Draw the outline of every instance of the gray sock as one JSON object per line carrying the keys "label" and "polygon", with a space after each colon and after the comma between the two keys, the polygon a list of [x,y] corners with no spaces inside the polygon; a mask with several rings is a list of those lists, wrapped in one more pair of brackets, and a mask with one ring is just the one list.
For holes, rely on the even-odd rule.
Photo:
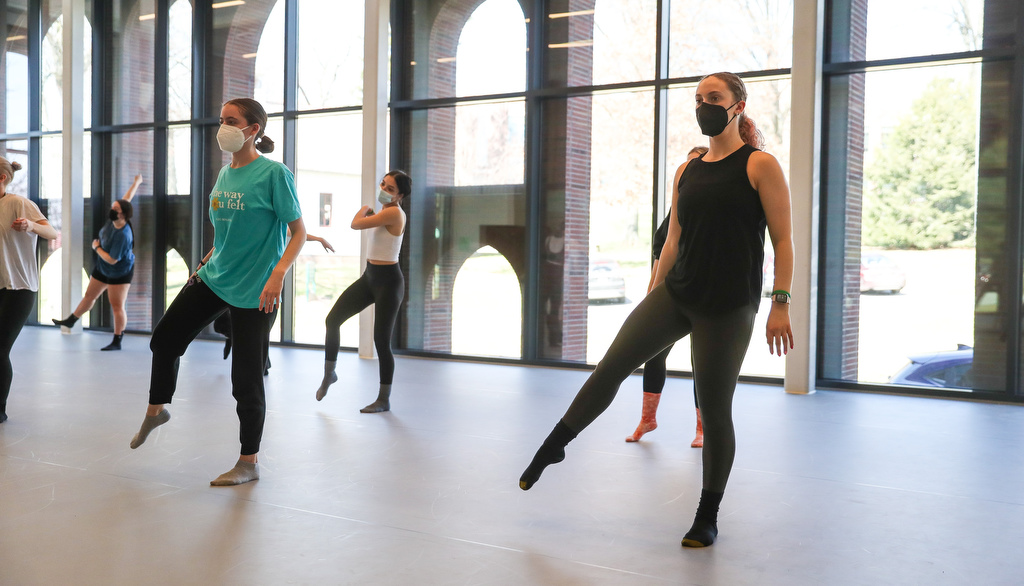
{"label": "gray sock", "polygon": [[364,408],[360,409],[360,412],[365,413],[375,413],[389,411],[390,409],[389,399],[391,391],[391,384],[381,384],[380,386],[377,400]]}
{"label": "gray sock", "polygon": [[138,433],[133,438],[130,443],[131,449],[135,449],[144,443],[151,431],[157,427],[167,422],[171,417],[169,412],[166,408],[156,415],[152,416],[147,415]]}
{"label": "gray sock", "polygon": [[243,461],[239,459],[231,470],[222,474],[217,478],[210,482],[211,486],[230,486],[242,484],[259,479],[259,468],[257,463],[251,463]]}
{"label": "gray sock", "polygon": [[327,394],[329,386],[338,380],[337,375],[335,371],[336,367],[336,360],[332,361],[325,361],[324,372],[324,377],[321,384],[316,393],[316,397],[317,401],[321,401]]}

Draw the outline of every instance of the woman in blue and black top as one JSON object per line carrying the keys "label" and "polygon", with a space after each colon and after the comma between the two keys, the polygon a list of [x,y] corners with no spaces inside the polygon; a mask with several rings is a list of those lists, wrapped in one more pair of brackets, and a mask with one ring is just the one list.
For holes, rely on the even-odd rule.
{"label": "woman in blue and black top", "polygon": [[254,99],[240,98],[227,101],[222,108],[217,138],[220,149],[231,154],[231,163],[221,169],[210,197],[209,216],[214,229],[214,244],[154,329],[150,346],[153,352],[149,401],[144,422],[130,444],[131,449],[141,446],[151,431],[171,418],[165,405],[170,403],[175,392],[179,360],[193,339],[225,310],[230,313],[232,348],[231,381],[239,422],[240,456],[234,467],[211,482],[211,486],[222,486],[242,484],[259,478],[257,459],[263,432],[266,409],[263,373],[270,333],[281,300],[284,278],[300,252],[306,236],[293,175],[287,167],[258,154],[273,152],[274,144],[264,133],[268,117],[263,107]]}
{"label": "woman in blue and black top", "polygon": [[565,459],[564,447],[610,405],[620,385],[636,368],[685,335],[691,335],[694,379],[704,431],[702,495],[693,524],[682,540],[683,547],[711,546],[718,534],[717,515],[735,456],[735,436],[732,419],[732,401],[740,369],[752,334],[754,319],[761,297],[764,234],[767,226],[776,253],[773,304],[767,320],[766,339],[770,352],[784,355],[794,345],[789,313],[789,294],[793,273],[793,248],[789,187],[776,158],[757,149],[763,141],[745,111],[747,92],[741,79],[732,73],[716,73],[703,78],[696,89],[696,117],[703,134],[710,137],[709,152],[680,166],[675,175],[669,232],[661,257],[653,291],[632,311],[605,355],[519,480],[521,489],[529,490],[547,466]]}
{"label": "woman in blue and black top", "polygon": [[103,292],[107,291],[114,319],[114,337],[112,343],[100,349],[104,351],[120,350],[123,333],[127,323],[126,300],[133,276],[135,256],[133,252],[134,236],[130,220],[133,216],[132,200],[143,181],[142,175],[136,175],[123,198],[112,203],[109,213],[109,220],[101,229],[98,238],[93,240],[92,247],[96,254],[93,271],[85,294],[76,309],[64,320],[52,319],[53,324],[70,328],[87,312],[91,310],[96,301]]}

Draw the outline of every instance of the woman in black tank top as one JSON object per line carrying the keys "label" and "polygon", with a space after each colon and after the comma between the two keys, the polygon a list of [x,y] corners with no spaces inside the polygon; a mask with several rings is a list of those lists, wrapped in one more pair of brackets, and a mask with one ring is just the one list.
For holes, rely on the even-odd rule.
{"label": "woman in black tank top", "polygon": [[520,488],[529,490],[547,466],[565,459],[564,447],[610,405],[620,385],[635,369],[684,336],[691,335],[694,378],[704,432],[702,492],[693,524],[682,540],[683,547],[711,546],[718,534],[717,515],[735,456],[735,435],[732,419],[732,401],[741,365],[751,337],[761,289],[764,231],[767,226],[775,249],[775,277],[772,308],[767,320],[766,337],[769,351],[781,356],[794,346],[789,314],[789,294],[793,273],[793,247],[789,190],[781,167],[774,157],[757,149],[764,141],[745,112],[747,94],[743,82],[732,73],[715,73],[702,79],[696,90],[696,117],[703,133],[710,137],[710,150],[702,157],[685,163],[676,171],[668,234],[649,295],[631,312],[605,355],[520,478]]}

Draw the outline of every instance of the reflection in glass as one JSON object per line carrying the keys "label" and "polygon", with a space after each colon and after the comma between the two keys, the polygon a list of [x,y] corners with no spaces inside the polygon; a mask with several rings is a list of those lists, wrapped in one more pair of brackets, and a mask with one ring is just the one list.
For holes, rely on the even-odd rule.
{"label": "reflection in glass", "polygon": [[[40,268],[39,298],[41,307],[56,307],[57,311],[51,314],[38,314],[43,323],[49,323],[49,318],[55,315],[61,315],[60,307],[63,282],[63,274],[61,266],[62,237],[60,233],[63,227],[62,200],[62,180],[63,176],[62,153],[62,140],[60,134],[40,138],[40,166],[45,172],[40,173],[40,190],[38,204],[42,213],[46,216],[49,222],[58,232],[58,237],[50,242],[50,254]],[[82,324],[85,328],[90,325],[90,317],[83,317]],[[88,276],[83,281],[83,287],[88,283]]]}
{"label": "reflection in glass", "polygon": [[[502,181],[478,177],[480,184],[455,183],[457,167],[450,148],[455,130],[454,108],[437,108],[410,113],[412,127],[424,131],[412,144],[409,173],[414,179],[412,196],[408,202],[409,224],[406,236],[408,244],[408,294],[400,339],[405,337],[405,348],[439,352],[452,352],[452,327],[455,280],[463,266],[477,251],[489,246],[508,262],[520,283],[526,279],[526,216],[525,191],[522,185],[522,158],[516,161],[518,182],[512,182],[510,173]],[[489,326],[477,330],[477,335],[500,340],[503,348],[520,347],[520,327],[496,330]],[[467,298],[468,307],[458,309],[473,315],[486,300]],[[508,173],[506,169],[495,168],[495,173]],[[520,140],[513,137],[504,137],[503,141]]]}
{"label": "reflection in glass", "polygon": [[167,136],[167,182],[166,191],[169,196],[189,196],[191,187],[191,126],[173,126],[168,129]]}
{"label": "reflection in glass", "polygon": [[454,183],[458,186],[523,183],[525,160],[525,104],[521,99],[516,101],[455,106],[455,137]]}
{"label": "reflection in glass", "polygon": [[165,297],[164,309],[166,310],[174,299],[184,286],[187,281],[191,271],[184,258],[175,250],[171,249],[166,252],[166,266]]}
{"label": "reflection in glass", "polygon": [[[155,227],[156,222],[152,180],[154,135],[152,130],[115,134],[110,137],[112,160],[109,183],[105,188],[107,193],[97,194],[103,199],[86,211],[87,232],[97,232],[106,220],[107,210],[113,201],[122,197],[131,184],[136,174],[143,175],[143,182],[132,201],[135,264],[133,281],[127,297],[126,306],[129,330],[151,331],[154,324],[152,317],[152,300],[165,292],[153,288],[153,268]],[[104,320],[108,318],[108,312],[104,310]],[[94,318],[93,323],[97,325],[100,321]],[[91,252],[87,246],[86,251]]]}
{"label": "reflection in glass", "polygon": [[522,298],[520,284],[511,265],[498,251],[488,245],[473,254],[458,271],[453,288],[452,347],[452,354],[500,357],[517,359],[521,357]]}
{"label": "reflection in glass", "polygon": [[[41,85],[40,122],[42,130],[60,130],[63,124],[63,88],[62,83],[63,61],[63,16],[58,14],[44,34],[41,50]],[[86,128],[91,127],[92,79],[92,44],[87,42],[84,47],[83,95],[84,99],[83,112],[83,121]],[[91,38],[92,30],[87,18],[84,27],[84,38]],[[54,9],[59,10],[60,6],[57,2]]]}
{"label": "reflection in glass", "polygon": [[[595,95],[591,98],[569,98],[570,111],[588,102],[592,103],[592,125],[589,129],[590,186],[589,193],[589,262],[588,267],[587,362],[595,363],[601,359],[628,313],[646,296],[651,266],[653,147],[653,91],[642,91]],[[585,152],[575,148],[570,155],[578,165]]]}
{"label": "reflection in glass", "polygon": [[[297,124],[296,185],[307,233],[326,239],[335,249],[334,253],[327,252],[318,242],[307,242],[294,265],[295,296],[294,303],[295,342],[323,345],[325,336],[325,318],[341,292],[359,277],[363,269],[360,263],[361,232],[350,229],[350,221],[362,204],[360,191],[361,171],[361,144],[358,140],[338,141],[337,136],[360,136],[362,120],[360,113],[322,116],[299,117]],[[341,327],[341,346],[358,347],[358,319],[350,319]]]}
{"label": "reflection in glass", "polygon": [[165,293],[164,308],[166,309],[184,284],[191,272],[190,265],[194,252],[196,256],[205,255],[206,250],[192,251],[193,211],[193,197],[191,190],[190,158],[191,154],[191,126],[171,126],[167,133],[167,159],[166,214],[161,220],[166,227],[165,236],[166,240]]}
{"label": "reflection in glass", "polygon": [[788,68],[792,66],[793,12],[793,0],[724,0],[716,3],[698,2],[672,2],[670,17],[670,77],[684,77],[699,76],[721,71],[743,72]]}
{"label": "reflection in glass", "polygon": [[473,12],[460,34],[454,60],[442,55],[437,60],[438,66],[454,67],[456,80],[455,95],[462,96],[507,93],[524,91],[526,86],[526,25],[521,6],[514,0],[486,0]]}
{"label": "reflection in glass", "polygon": [[[254,74],[254,84],[251,96],[261,103],[267,113],[280,112],[284,110],[284,48],[285,2],[277,0],[267,16],[256,50],[238,55],[229,55],[225,58],[237,63],[239,67],[246,69],[253,68]],[[237,97],[248,97],[249,93],[241,92],[239,87],[235,92],[225,98],[225,101]],[[233,27],[232,34],[237,35],[249,33],[242,27]],[[246,6],[239,10],[249,10]],[[239,44],[244,42],[239,38]]]}
{"label": "reflection in glass", "polygon": [[653,79],[655,72],[655,51],[654,32],[656,28],[657,0],[600,0],[587,2],[553,2],[547,16],[548,79],[550,84],[574,86],[627,82]]}
{"label": "reflection in glass", "polygon": [[3,93],[0,99],[0,134],[11,133],[23,133],[28,131],[28,79],[28,40],[27,15],[24,8],[6,5],[6,28],[0,31],[6,39],[0,47],[0,82]]}
{"label": "reflection in glass", "polygon": [[151,16],[155,13],[155,0],[116,0],[117,8],[111,11],[114,17],[108,25],[111,33],[104,38],[105,48],[110,56],[109,69],[104,77],[110,84],[108,91],[113,98],[112,111],[112,123],[119,124],[150,122],[154,121],[154,91],[155,31],[156,19]]}
{"label": "reflection in glass", "polygon": [[412,59],[406,64],[412,95],[417,98],[426,98],[491,94],[524,91],[526,83],[527,29],[523,9],[517,0],[487,0],[478,5],[472,2],[434,2],[436,10],[415,10],[411,16]]}
{"label": "reflection in glass", "polygon": [[299,109],[318,109],[322,108],[360,105],[362,100],[363,49],[364,33],[364,2],[349,0],[342,2],[335,0],[300,0],[298,7],[299,20],[298,51],[298,85],[296,95]]}
{"label": "reflection in glass", "polygon": [[169,9],[168,16],[168,120],[187,120],[191,118],[192,64],[192,10],[190,0],[174,0]]}

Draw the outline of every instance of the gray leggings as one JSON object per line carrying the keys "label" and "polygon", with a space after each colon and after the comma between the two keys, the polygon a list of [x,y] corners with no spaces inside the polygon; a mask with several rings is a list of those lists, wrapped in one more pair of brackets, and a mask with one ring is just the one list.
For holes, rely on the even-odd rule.
{"label": "gray leggings", "polygon": [[650,293],[628,316],[604,357],[578,393],[561,420],[577,435],[609,407],[623,381],[639,367],[667,347],[688,334],[691,338],[694,378],[704,431],[703,464],[703,489],[724,493],[735,455],[735,436],[732,418],[732,401],[740,370],[752,333],[757,306],[746,306],[721,315],[701,315],[680,306],[671,297],[663,283]]}

